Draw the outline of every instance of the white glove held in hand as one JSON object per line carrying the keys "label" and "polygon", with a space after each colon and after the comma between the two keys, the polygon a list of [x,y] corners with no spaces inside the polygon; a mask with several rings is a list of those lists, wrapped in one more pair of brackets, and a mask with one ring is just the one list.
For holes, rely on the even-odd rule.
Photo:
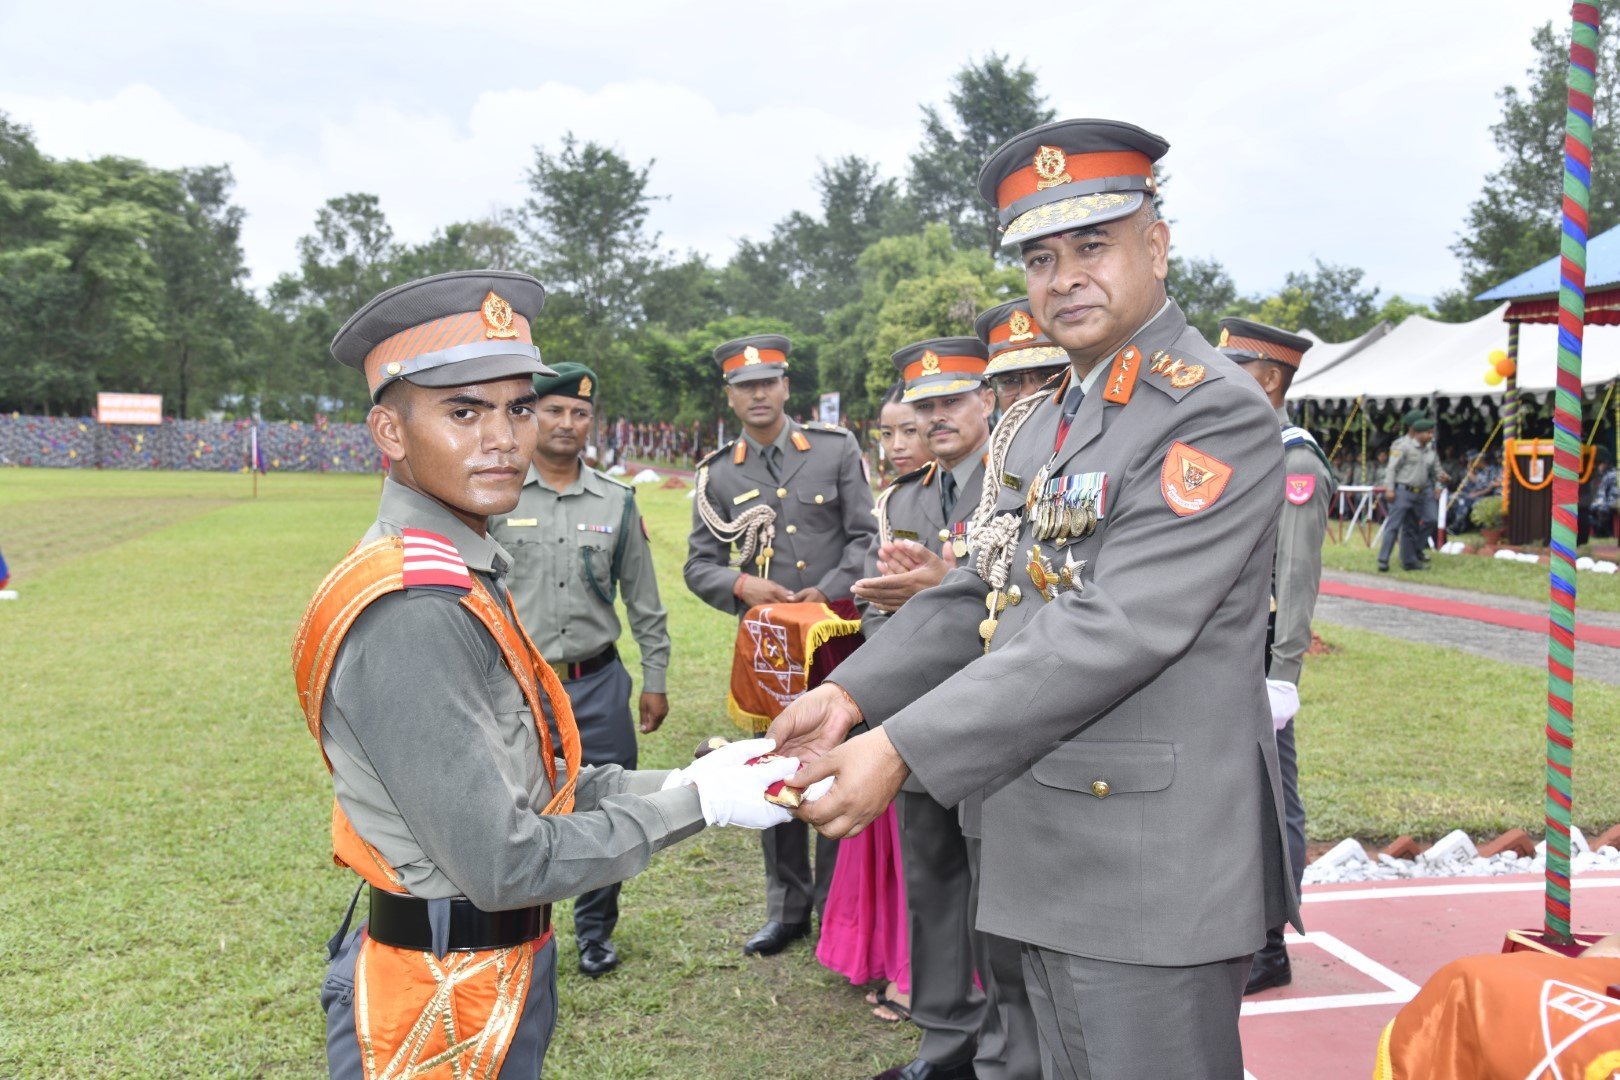
{"label": "white glove held in hand", "polygon": [[1267,679],[1266,683],[1274,729],[1280,731],[1298,712],[1300,705],[1297,688],[1294,684],[1284,681]]}
{"label": "white glove held in hand", "polygon": [[773,752],[777,743],[772,739],[761,738],[729,743],[710,752],[684,768],[672,771],[663,784],[661,790],[687,785],[699,785],[702,777],[731,766],[740,765],[752,759]]}
{"label": "white glove held in hand", "polygon": [[[754,765],[733,764],[705,771],[695,779],[705,820],[710,825],[734,825],[747,828],[762,829],[785,823],[793,817],[786,808],[765,802],[765,789],[775,782],[785,780],[797,773],[800,767],[797,758],[784,757]],[[699,761],[706,764],[712,753]]]}

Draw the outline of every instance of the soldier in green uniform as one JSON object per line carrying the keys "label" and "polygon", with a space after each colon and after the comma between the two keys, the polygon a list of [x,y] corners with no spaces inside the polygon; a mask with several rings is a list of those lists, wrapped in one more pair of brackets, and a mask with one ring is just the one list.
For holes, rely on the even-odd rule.
{"label": "soldier in green uniform", "polygon": [[[1285,395],[1312,341],[1307,338],[1245,319],[1222,319],[1219,348],[1255,378],[1275,410],[1284,448],[1285,488],[1274,563],[1272,613],[1266,662],[1268,695],[1277,732],[1278,761],[1283,790],[1285,826],[1296,891],[1302,888],[1306,855],[1305,810],[1299,789],[1294,717],[1299,705],[1297,688],[1311,637],[1311,621],[1320,585],[1323,546],[1329,509],[1337,484],[1325,453],[1308,431],[1289,422],[1284,405]],[[1265,944],[1255,957],[1245,995],[1291,983],[1291,969],[1281,926],[1269,929]]]}
{"label": "soldier in green uniform", "polygon": [[996,397],[997,418],[1018,401],[1035,393],[1053,376],[1063,371],[1067,365],[1067,354],[1052,342],[1032,319],[1027,296],[985,310],[975,321],[975,333],[990,351],[986,373]]}
{"label": "soldier in green uniform", "polygon": [[1406,570],[1426,570],[1423,545],[1419,524],[1435,485],[1446,478],[1432,443],[1435,423],[1420,410],[1413,410],[1404,417],[1406,432],[1392,444],[1383,477],[1384,497],[1391,505],[1385,524],[1378,559],[1378,571],[1387,573],[1392,549],[1399,537],[1402,568]]}
{"label": "soldier in green uniform", "polygon": [[514,620],[507,582],[514,560],[488,533],[489,521],[513,512],[537,443],[532,376],[547,376],[529,329],[545,295],[539,282],[525,274],[472,270],[409,282],[376,297],[345,323],[330,346],[335,359],[365,373],[374,404],[367,421],[378,448],[391,461],[375,523],[316,591],[294,641],[299,703],[333,777],[333,854],[370,884],[367,923],[350,934],[347,920],[330,945],[332,960],[322,991],[331,1076],[354,1080],[380,1072],[539,1076],[556,1018],[555,946],[549,924],[551,902],[616,883],[643,870],[654,853],[715,823],[766,828],[787,816],[763,797],[793,759],[747,766],[769,743],[737,743],[676,772],[634,772],[616,766],[580,767],[576,728],[564,713],[553,741],[533,704],[556,691],[554,676]]}
{"label": "soldier in green uniform", "polygon": [[[725,380],[728,403],[743,426],[742,437],[721,447],[699,464],[685,579],[688,588],[712,607],[739,617],[756,604],[849,599],[876,530],[872,496],[859,443],[852,433],[830,424],[799,424],[786,417],[790,341],[781,335],[757,335],[724,343],[713,353]],[[818,837],[814,878],[811,873],[807,826],[795,821],[763,834],[767,883],[767,922],[745,945],[744,953],[770,955],[809,933],[812,909],[821,910],[837,858],[835,842]]]}
{"label": "soldier in green uniform", "polygon": [[[631,678],[616,650],[622,627],[614,607],[615,592],[622,597],[641,656],[642,690],[638,705],[641,732],[655,732],[669,711],[665,685],[671,644],[645,530],[631,487],[583,464],[581,455],[588,438],[600,382],[593,371],[578,363],[559,363],[553,376],[535,376],[538,444],[515,509],[491,520],[490,534],[512,554],[511,590],[520,621],[563,680],[578,724],[585,764],[637,768],[637,741],[630,712]],[[620,963],[611,939],[618,920],[619,883],[577,897],[573,912],[580,972],[595,978],[612,970]]]}

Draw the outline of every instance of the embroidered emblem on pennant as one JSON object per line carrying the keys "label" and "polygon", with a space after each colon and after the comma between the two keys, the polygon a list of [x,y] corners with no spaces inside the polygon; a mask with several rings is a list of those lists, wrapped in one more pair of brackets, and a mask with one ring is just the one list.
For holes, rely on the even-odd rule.
{"label": "embroidered emblem on pennant", "polygon": [[1168,507],[1179,516],[1186,517],[1207,509],[1217,501],[1232,476],[1232,468],[1228,465],[1179,441],[1173,444],[1167,454],[1161,470],[1161,490]]}
{"label": "embroidered emblem on pennant", "polygon": [[1285,495],[1289,503],[1296,505],[1304,505],[1309,501],[1315,490],[1317,477],[1313,474],[1289,474],[1286,478]]}
{"label": "embroidered emblem on pennant", "polygon": [[403,585],[407,588],[430,586],[453,588],[468,591],[473,588],[473,581],[466,565],[453,544],[443,536],[422,530],[404,529],[402,533],[403,545]]}

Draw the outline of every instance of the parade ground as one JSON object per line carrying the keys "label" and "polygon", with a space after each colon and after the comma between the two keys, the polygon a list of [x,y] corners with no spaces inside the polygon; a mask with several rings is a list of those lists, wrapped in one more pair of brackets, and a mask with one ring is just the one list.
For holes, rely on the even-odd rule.
{"label": "parade ground", "polygon": [[[31,887],[0,889],[0,953],[7,999],[0,1009],[0,1076],[316,1076],[325,1072],[317,993],[331,936],[353,891],[353,877],[329,862],[330,783],[295,703],[288,661],[292,632],[311,590],[374,517],[378,476],[273,474],[258,479],[234,474],[17,469],[0,472],[0,537],[20,599],[0,606],[0,838],[8,879]],[[1459,827],[1478,839],[1518,825],[1540,835],[1545,678],[1524,640],[1525,628],[1369,599],[1371,591],[1436,590],[1438,601],[1520,615],[1546,585],[1546,568],[1441,557],[1420,583],[1398,573],[1363,581],[1371,553],[1335,547],[1316,627],[1325,649],[1308,661],[1298,722],[1302,780],[1313,842],[1357,836],[1370,846],[1406,832],[1428,840]],[[906,1060],[916,1031],[877,1023],[854,989],[799,947],[771,959],[745,959],[739,945],[760,923],[759,847],[752,833],[715,829],[662,855],[624,890],[619,972],[592,983],[562,965],[561,1018],[547,1077],[855,1077]],[[1250,1000],[1242,1023],[1249,1073],[1259,1080],[1370,1075],[1378,1031],[1418,983],[1451,956],[1498,949],[1504,929],[1539,925],[1540,881],[1523,877],[1310,887],[1304,908],[1309,935],[1294,948],[1295,985]],[[680,580],[690,516],[689,489],[640,488],[673,640],[669,721],[640,744],[645,767],[678,766],[703,736],[733,733],[722,707],[735,623],[691,597]],[[1620,688],[1601,676],[1580,680],[1576,823],[1593,836],[1619,821]],[[1620,929],[1620,877],[1591,874],[1574,891],[1577,929]],[[1620,580],[1580,576],[1582,619],[1601,631],[1616,626]],[[1600,672],[1611,650],[1599,637],[1577,648]],[[574,953],[567,912],[556,918],[562,956]]]}

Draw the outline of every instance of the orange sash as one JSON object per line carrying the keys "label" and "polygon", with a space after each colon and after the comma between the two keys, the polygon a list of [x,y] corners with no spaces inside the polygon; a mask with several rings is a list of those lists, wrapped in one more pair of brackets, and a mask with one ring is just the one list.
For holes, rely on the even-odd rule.
{"label": "orange sash", "polygon": [[728,713],[739,728],[761,735],[785,706],[809,688],[816,649],[830,640],[860,632],[860,620],[845,619],[824,603],[803,602],[758,605],[748,611],[740,622],[734,649],[732,674],[727,699]]}
{"label": "orange sash", "polygon": [[[441,960],[431,953],[393,948],[365,938],[356,965],[355,1023],[365,1075],[370,1080],[402,1076],[437,1078],[497,1075],[529,992],[535,953],[549,941],[549,933],[538,941],[502,949],[449,954]],[[309,603],[293,642],[292,658],[300,705],[312,735],[320,745],[322,707],[327,684],[342,640],[361,612],[378,597],[404,589],[404,545],[401,537],[384,537],[352,551],[324,580]],[[534,718],[544,768],[554,793],[542,813],[565,814],[573,810],[582,751],[571,705],[558,677],[515,618],[508,618],[477,577],[461,602],[492,635]],[[379,851],[358,834],[335,798],[332,819],[333,862],[353,869],[375,888],[401,893],[406,891],[397,873]],[[559,788],[551,737],[541,709],[543,691],[561,738],[566,777]]]}
{"label": "orange sash", "polygon": [[1620,995],[1613,984],[1620,983],[1620,959],[1582,959],[1525,952],[1471,957],[1452,962],[1435,974],[1385,1029],[1378,1050],[1375,1080],[1552,1080],[1608,1080],[1620,1070]]}

